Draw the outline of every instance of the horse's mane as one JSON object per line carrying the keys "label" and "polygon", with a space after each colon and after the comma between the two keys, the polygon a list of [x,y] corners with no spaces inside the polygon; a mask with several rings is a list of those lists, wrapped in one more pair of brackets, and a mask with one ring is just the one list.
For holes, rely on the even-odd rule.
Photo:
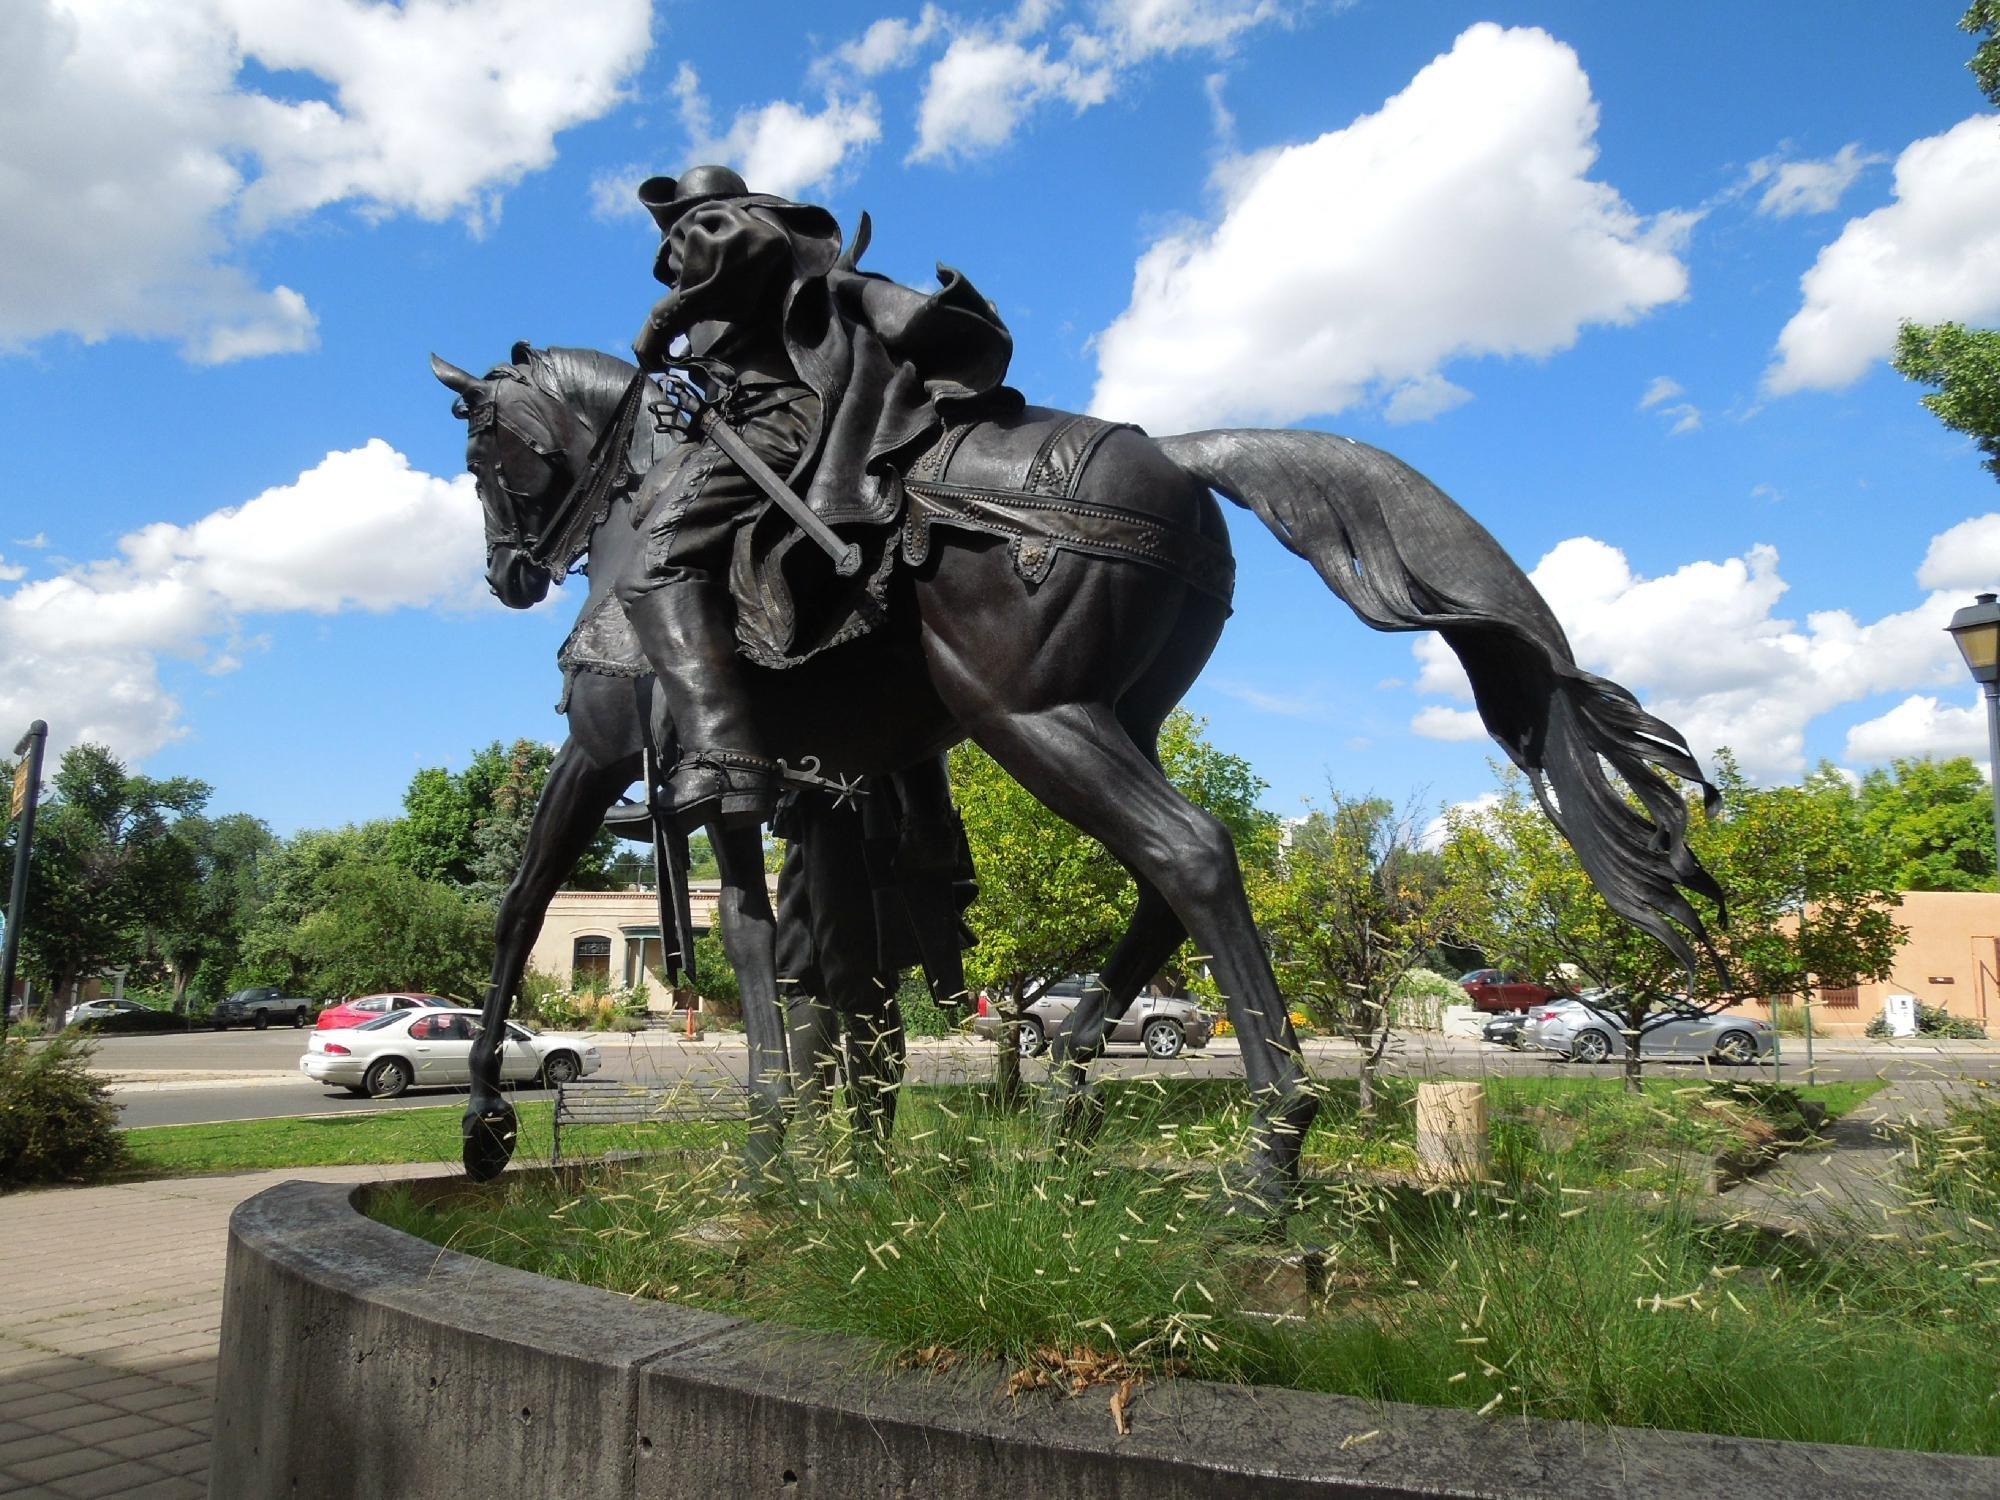
{"label": "horse's mane", "polygon": [[550,396],[570,407],[595,429],[610,414],[638,371],[635,364],[596,350],[566,347],[537,348],[523,342],[515,345],[512,354],[514,365],[524,368],[528,379]]}

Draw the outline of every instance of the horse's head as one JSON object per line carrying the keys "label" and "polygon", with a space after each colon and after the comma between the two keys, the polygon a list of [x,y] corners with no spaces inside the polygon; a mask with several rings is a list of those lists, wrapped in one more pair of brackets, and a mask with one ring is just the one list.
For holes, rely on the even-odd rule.
{"label": "horse's head", "polygon": [[513,364],[498,366],[481,379],[433,355],[430,363],[436,377],[457,396],[452,411],[467,422],[467,468],[475,478],[483,512],[487,552],[487,580],[494,594],[510,608],[528,608],[543,600],[552,581],[559,581],[569,559],[552,561],[540,551],[546,521],[568,493],[587,456],[592,436],[566,405],[532,378],[531,353],[524,344],[515,346]]}

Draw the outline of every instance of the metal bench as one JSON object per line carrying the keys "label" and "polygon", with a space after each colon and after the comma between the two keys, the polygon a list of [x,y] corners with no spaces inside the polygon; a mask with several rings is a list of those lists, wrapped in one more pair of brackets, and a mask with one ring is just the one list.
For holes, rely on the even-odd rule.
{"label": "metal bench", "polygon": [[669,1085],[610,1079],[584,1078],[558,1084],[552,1141],[552,1162],[560,1164],[562,1136],[564,1126],[702,1120],[726,1120],[748,1118],[748,1090],[742,1082],[731,1079],[704,1085],[685,1082]]}

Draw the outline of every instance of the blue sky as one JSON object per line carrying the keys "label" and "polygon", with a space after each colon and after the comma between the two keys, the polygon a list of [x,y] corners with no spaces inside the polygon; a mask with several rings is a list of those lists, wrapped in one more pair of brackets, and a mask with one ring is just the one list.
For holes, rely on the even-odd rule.
{"label": "blue sky", "polygon": [[[1032,399],[1176,430],[1217,424],[1324,426],[1388,448],[1432,476],[1535,571],[1587,664],[1627,682],[1706,750],[1724,742],[1767,780],[1825,758],[1858,770],[1896,754],[1980,752],[1981,721],[1942,628],[1954,604],[2000,580],[2000,497],[1969,444],[1940,428],[1884,361],[1897,318],[2000,320],[2000,122],[1972,85],[1956,6],[1423,4],[1160,0],[934,6],[499,0],[368,5],[355,0],[190,0],[176,7],[30,0],[0,20],[0,736],[46,717],[59,745],[96,737],[156,774],[191,773],[282,831],[392,813],[418,765],[459,764],[488,739],[561,737],[553,656],[580,598],[513,615],[486,599],[461,434],[425,355],[483,368],[517,339],[624,350],[654,297],[651,226],[629,203],[637,179],[714,158],[744,167],[754,185],[874,217],[873,268],[922,285],[940,260],[968,273],[1015,331],[1013,379]],[[1455,668],[1432,647],[1369,632],[1241,514],[1237,616],[1187,704],[1267,779],[1280,812],[1333,785],[1433,804],[1477,796],[1491,779]]]}

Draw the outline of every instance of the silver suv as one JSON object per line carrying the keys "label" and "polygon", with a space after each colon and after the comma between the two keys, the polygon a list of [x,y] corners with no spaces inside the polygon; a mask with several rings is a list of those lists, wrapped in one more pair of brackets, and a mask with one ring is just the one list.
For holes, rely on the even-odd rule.
{"label": "silver suv", "polygon": [[[1205,1048],[1213,1033],[1213,1018],[1193,1001],[1141,992],[1115,1024],[1106,1039],[1112,1044],[1141,1044],[1149,1056],[1163,1060],[1177,1057],[1186,1048]],[[1018,1038],[1021,1055],[1032,1057],[1044,1052],[1051,1038],[1081,1000],[1087,987],[1098,988],[1097,974],[1069,976],[1050,985],[1023,1014]],[[990,1007],[973,1021],[974,1034],[989,1038],[997,1035],[1004,1019]]]}

